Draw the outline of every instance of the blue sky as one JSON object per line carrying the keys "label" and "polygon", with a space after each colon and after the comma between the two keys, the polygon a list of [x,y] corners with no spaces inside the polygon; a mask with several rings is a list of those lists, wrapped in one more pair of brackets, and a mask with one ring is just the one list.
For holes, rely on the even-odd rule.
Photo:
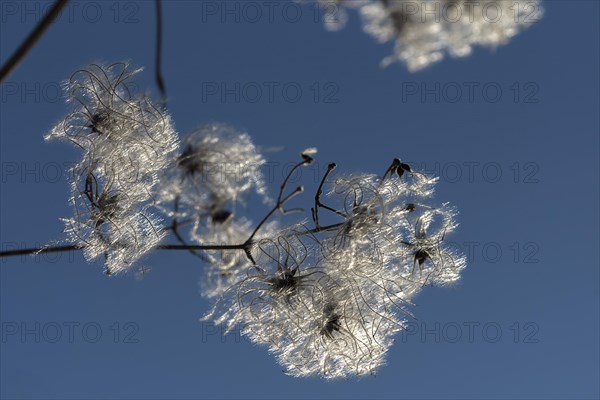
{"label": "blue sky", "polygon": [[[318,147],[318,164],[302,174],[307,189],[316,186],[318,170],[334,160],[343,171],[383,172],[395,156],[441,177],[434,203],[451,202],[459,211],[460,228],[449,240],[469,254],[469,264],[459,284],[451,288],[426,288],[417,299],[411,331],[400,335],[377,376],[331,382],[287,377],[269,353],[234,334],[223,337],[212,325],[198,321],[211,305],[200,296],[198,284],[203,266],[189,254],[155,253],[144,261],[153,270],[141,281],[130,275],[106,279],[100,265],[87,265],[80,253],[0,260],[0,318],[2,323],[0,395],[5,398],[597,398],[599,394],[599,114],[599,7],[596,1],[544,1],[544,19],[494,51],[477,47],[469,58],[448,58],[416,74],[397,64],[381,70],[378,62],[391,51],[391,44],[380,45],[362,31],[355,13],[344,30],[330,34],[316,19],[311,5],[276,7],[271,19],[264,2],[255,3],[265,14],[257,22],[240,12],[224,18],[210,14],[200,2],[174,1],[164,5],[164,75],[175,125],[182,135],[208,122],[222,121],[249,132],[266,153],[273,171],[272,190],[278,188],[284,167],[309,145]],[[68,110],[57,90],[59,83],[78,68],[90,62],[127,60],[146,69],[137,81],[140,90],[157,91],[154,82],[154,4],[150,2],[74,2],[1,88],[0,148],[1,166],[0,241],[3,249],[43,244],[62,237],[60,217],[70,215],[65,165],[78,159],[77,151],[62,143],[44,143],[43,136]],[[37,21],[46,3],[3,1],[1,5],[0,62],[4,62]],[[250,199],[248,206],[255,221],[263,215],[259,199]],[[497,100],[482,88],[501,89]],[[468,86],[475,87],[471,101],[466,93]],[[455,88],[464,89],[456,101]]]}

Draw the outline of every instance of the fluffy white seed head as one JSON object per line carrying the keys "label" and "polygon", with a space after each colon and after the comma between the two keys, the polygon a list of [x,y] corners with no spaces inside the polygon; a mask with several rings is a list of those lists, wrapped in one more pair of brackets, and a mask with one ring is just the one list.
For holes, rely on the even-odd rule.
{"label": "fluffy white seed head", "polygon": [[444,245],[444,239],[455,227],[455,212],[447,206],[433,208],[423,203],[432,192],[435,181],[411,170],[410,166],[395,160],[382,178],[372,175],[355,175],[336,177],[325,184],[330,187],[323,200],[331,208],[320,212],[332,212],[344,221],[321,232],[315,232],[304,224],[279,232],[275,239],[262,239],[253,251],[257,264],[249,267],[244,277],[224,293],[213,310],[207,317],[227,326],[228,330],[241,325],[243,333],[256,343],[267,346],[291,376],[321,375],[327,379],[374,373],[385,361],[385,355],[393,342],[394,335],[405,327],[407,318],[412,318],[411,301],[427,284],[445,285],[456,281],[465,265],[465,257]]}
{"label": "fluffy white seed head", "polygon": [[206,215],[222,209],[232,209],[237,202],[243,201],[243,196],[252,189],[266,200],[265,184],[261,169],[266,161],[251,140],[248,134],[237,131],[225,124],[210,124],[199,129],[184,140],[179,155],[161,189],[160,201],[167,208],[177,199],[179,205],[178,216],[183,217]]}
{"label": "fluffy white seed head", "polygon": [[127,64],[118,63],[109,65],[92,65],[73,74],[66,84],[69,102],[75,105],[75,109],[53,128],[45,139],[67,140],[83,150],[82,159],[70,169],[72,195],[71,200],[75,213],[74,217],[65,219],[66,229],[70,241],[82,247],[88,261],[104,256],[108,273],[114,273],[128,270],[137,259],[157,245],[164,235],[161,220],[148,210],[155,204],[156,189],[159,176],[168,165],[178,145],[178,138],[168,114],[145,96],[135,96],[129,89],[130,79],[141,70],[131,70]]}

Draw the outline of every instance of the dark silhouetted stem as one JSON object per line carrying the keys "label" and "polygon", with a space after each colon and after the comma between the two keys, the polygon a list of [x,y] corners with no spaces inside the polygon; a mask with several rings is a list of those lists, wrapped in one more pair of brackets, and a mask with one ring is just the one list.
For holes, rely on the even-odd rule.
{"label": "dark silhouetted stem", "polygon": [[[156,250],[171,250],[188,251],[211,250],[242,250],[249,252],[252,246],[250,242],[240,244],[224,245],[205,245],[171,244],[159,245],[154,248]],[[70,245],[63,246],[41,247],[0,251],[0,258],[6,257],[52,253],[72,251],[83,250],[86,246]],[[313,229],[302,232],[298,232],[297,235],[311,234],[330,231],[338,228],[343,224],[339,223]]]}
{"label": "dark silhouetted stem", "polygon": [[162,74],[162,69],[161,65],[162,57],[162,14],[161,0],[156,0],[155,4],[156,8],[156,35],[155,68],[156,73],[155,77],[163,102],[166,106],[167,100],[166,90]]}
{"label": "dark silhouetted stem", "polygon": [[52,22],[64,7],[69,0],[57,0],[49,11],[19,47],[0,69],[0,84],[4,81],[17,66],[20,62],[30,51],[45,32]]}
{"label": "dark silhouetted stem", "polygon": [[259,223],[250,236],[247,240],[245,244],[251,245],[252,240],[259,230],[266,222],[277,210],[281,210],[285,215],[286,211],[283,209],[283,205],[290,199],[304,190],[301,186],[298,187],[291,193],[284,198],[283,197],[283,193],[288,182],[291,177],[296,170],[304,165],[312,163],[312,158],[307,157],[297,164],[291,169],[282,183],[279,190],[277,201],[275,205]]}
{"label": "dark silhouetted stem", "polygon": [[[0,258],[23,255],[33,255],[49,253],[64,252],[84,249],[84,246],[70,245],[65,246],[46,247],[38,248],[30,248],[2,251],[0,253]],[[160,245],[154,248],[157,250],[183,250],[187,251],[202,250],[243,250],[246,248],[246,244],[224,245],[179,245],[174,244],[172,245]]]}
{"label": "dark silhouetted stem", "polygon": [[322,190],[327,177],[336,167],[336,163],[330,163],[327,170],[324,175],[321,181],[317,191],[315,195],[315,206],[313,210],[313,215],[315,222],[315,224],[317,231],[320,229],[319,216],[318,212],[320,207],[324,208],[337,214],[345,218],[347,217],[342,213],[330,207],[325,205],[320,201],[320,197],[322,194]]}

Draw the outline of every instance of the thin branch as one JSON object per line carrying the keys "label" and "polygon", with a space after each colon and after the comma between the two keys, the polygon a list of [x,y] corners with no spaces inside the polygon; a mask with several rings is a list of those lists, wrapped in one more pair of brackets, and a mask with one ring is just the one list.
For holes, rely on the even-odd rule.
{"label": "thin branch", "polygon": [[20,62],[30,51],[45,32],[69,0],[56,0],[53,6],[19,47],[13,54],[8,61],[4,64],[0,70],[0,84],[7,78]]}
{"label": "thin branch", "polygon": [[48,247],[36,248],[29,248],[12,250],[2,251],[0,253],[0,257],[7,257],[23,255],[30,255],[51,253],[73,251],[82,249],[82,246],[72,245],[67,245],[63,246]]}
{"label": "thin branch", "polygon": [[[64,246],[47,247],[37,248],[30,248],[2,251],[0,253],[0,258],[23,255],[33,255],[51,253],[64,252],[84,249],[86,246],[72,245],[68,245]],[[245,250],[246,244],[225,245],[169,245],[159,245],[155,247],[155,250],[184,250],[188,251],[195,250]]]}
{"label": "thin branch", "polygon": [[294,191],[284,198],[282,199],[284,191],[288,181],[296,170],[304,165],[310,164],[313,160],[311,157],[305,156],[304,155],[304,159],[293,167],[289,172],[284,180],[281,185],[279,191],[276,204],[259,223],[245,243],[249,246],[252,242],[252,240],[259,230],[264,224],[277,210],[281,210],[285,215],[286,211],[283,208],[284,203],[296,195],[302,192],[303,190],[302,186],[297,187]]}
{"label": "thin branch", "polygon": [[313,234],[317,233],[326,232],[330,231],[335,230],[341,227],[346,223],[344,222],[340,223],[337,223],[326,226],[315,227],[315,228],[307,230],[298,234],[299,235]]}
{"label": "thin branch", "polygon": [[317,191],[315,195],[315,206],[313,210],[313,218],[315,222],[316,229],[320,229],[319,216],[318,211],[320,206],[321,207],[333,212],[347,219],[347,216],[337,210],[325,205],[320,201],[320,197],[322,194],[322,190],[327,177],[336,167],[336,163],[330,163],[327,170],[324,175],[321,181]]}
{"label": "thin branch", "polygon": [[[171,244],[159,245],[154,248],[156,250],[173,250],[188,251],[211,250],[240,250],[249,251],[251,247],[251,241],[245,243],[229,245],[200,245],[178,244]],[[13,250],[0,251],[0,258],[24,255],[32,255],[83,250],[86,246],[76,245],[64,245],[66,246],[43,247],[18,249]],[[342,223],[338,223],[327,226],[312,229],[296,233],[299,235],[311,234],[335,230],[344,224]]]}
{"label": "thin branch", "polygon": [[[283,208],[284,204],[298,194],[303,192],[303,187],[299,186],[293,191],[285,196],[284,193],[287,184],[296,170],[305,165],[310,164],[313,160],[310,156],[303,154],[303,160],[295,165],[288,173],[280,186],[276,204],[265,216],[258,224],[247,240],[243,243],[239,244],[225,245],[188,245],[178,231],[178,226],[189,221],[178,222],[175,215],[172,225],[168,229],[172,231],[175,237],[181,244],[173,244],[159,245],[154,248],[156,250],[185,250],[190,252],[204,261],[207,261],[205,256],[196,252],[202,250],[243,250],[246,254],[249,260],[254,263],[251,253],[254,238],[260,229],[273,214],[279,210],[284,214],[291,211]],[[322,193],[322,188],[327,177],[336,165],[331,163],[321,182],[315,198],[315,214],[317,223],[315,228],[306,230],[298,235],[312,234],[329,231],[339,228],[343,223],[333,224],[325,227],[321,227],[318,222],[318,208],[322,207],[332,211],[343,216],[340,212],[322,204],[319,197]],[[22,255],[32,255],[57,252],[63,252],[75,250],[82,250],[86,246],[76,245],[20,249],[14,250],[0,251],[0,258]],[[180,204],[176,198],[174,205],[174,214],[176,215]]]}
{"label": "thin branch", "polygon": [[167,105],[167,99],[166,90],[162,74],[161,62],[162,58],[162,13],[161,0],[155,0],[156,20],[156,39],[155,62],[155,72],[156,70],[155,78],[164,104]]}

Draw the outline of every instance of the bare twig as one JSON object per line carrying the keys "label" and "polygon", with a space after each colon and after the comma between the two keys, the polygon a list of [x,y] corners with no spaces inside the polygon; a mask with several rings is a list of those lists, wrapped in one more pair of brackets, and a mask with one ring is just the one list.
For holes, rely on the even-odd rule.
{"label": "bare twig", "polygon": [[[70,245],[62,246],[35,248],[30,248],[2,251],[0,253],[0,258],[23,255],[33,255],[51,253],[72,251],[79,250],[83,250],[86,246]],[[184,250],[188,251],[193,250],[243,250],[246,246],[243,244],[227,245],[182,245],[167,244],[163,245],[155,246],[155,250]]]}
{"label": "bare twig", "polygon": [[278,210],[285,214],[287,211],[283,209],[283,205],[290,199],[303,191],[302,186],[297,187],[295,190],[284,198],[283,197],[283,193],[288,182],[291,177],[296,170],[304,165],[310,164],[313,160],[309,157],[304,157],[304,159],[293,167],[289,172],[284,180],[281,185],[279,191],[276,204],[259,223],[250,236],[247,240],[246,244],[250,245],[254,237],[267,220]]}
{"label": "bare twig", "polygon": [[167,105],[167,99],[166,90],[162,74],[161,62],[162,58],[162,13],[161,0],[155,0],[156,20],[156,39],[155,62],[155,78],[164,104]]}
{"label": "bare twig", "polygon": [[30,248],[0,251],[0,257],[7,257],[23,255],[30,255],[51,253],[73,251],[82,249],[82,247],[75,245],[67,245],[63,246],[48,247],[38,248]]}
{"label": "bare twig", "polygon": [[[254,238],[261,228],[274,213],[279,210],[284,214],[291,211],[284,209],[285,203],[295,196],[303,191],[303,187],[299,185],[296,189],[284,196],[285,189],[289,181],[296,170],[305,165],[309,164],[314,160],[309,156],[303,154],[303,160],[295,165],[288,173],[280,187],[276,203],[273,207],[258,224],[246,241],[240,244],[220,245],[191,245],[187,243],[178,231],[178,227],[191,221],[185,221],[179,222],[177,219],[177,213],[179,209],[179,202],[177,198],[174,203],[174,216],[172,224],[168,229],[172,231],[175,237],[181,244],[171,244],[159,245],[154,248],[156,250],[183,250],[188,251],[207,262],[206,256],[197,252],[204,250],[243,250],[251,262],[255,263],[251,253]],[[22,255],[31,255],[78,250],[82,250],[86,246],[74,245],[61,246],[36,248],[30,248],[2,251],[0,253],[0,258]],[[324,183],[330,172],[337,166],[333,163],[328,165],[328,171],[325,173],[315,197],[315,207],[317,211],[320,206],[343,216],[345,216],[338,211],[321,203],[320,197]],[[315,228],[296,233],[300,235],[312,234],[334,230],[340,227],[341,223],[334,224],[327,226],[320,226],[318,222],[318,211],[315,212],[317,223]]]}
{"label": "bare twig", "polygon": [[[169,250],[190,251],[213,250],[240,250],[249,251],[251,247],[251,242],[246,243],[227,245],[200,245],[178,244],[171,244],[159,245],[155,247],[155,250]],[[42,254],[63,252],[83,250],[86,246],[72,245],[64,245],[66,246],[43,247],[29,248],[1,251],[0,254],[0,258],[5,257]],[[298,235],[312,234],[334,230],[343,225],[342,223],[339,223],[325,226],[304,231],[305,232],[297,232]]]}
{"label": "bare twig", "polygon": [[318,212],[320,207],[324,208],[337,214],[345,218],[348,217],[341,212],[323,204],[320,200],[320,196],[322,195],[322,190],[327,177],[336,167],[336,163],[330,163],[327,170],[324,175],[321,181],[317,191],[315,195],[315,206],[312,210],[313,214],[313,217],[317,231],[320,229],[319,216]]}
{"label": "bare twig", "polygon": [[53,6],[19,47],[5,63],[0,70],[0,84],[4,81],[17,66],[20,62],[30,51],[45,32],[53,21],[64,7],[69,0],[56,0]]}

